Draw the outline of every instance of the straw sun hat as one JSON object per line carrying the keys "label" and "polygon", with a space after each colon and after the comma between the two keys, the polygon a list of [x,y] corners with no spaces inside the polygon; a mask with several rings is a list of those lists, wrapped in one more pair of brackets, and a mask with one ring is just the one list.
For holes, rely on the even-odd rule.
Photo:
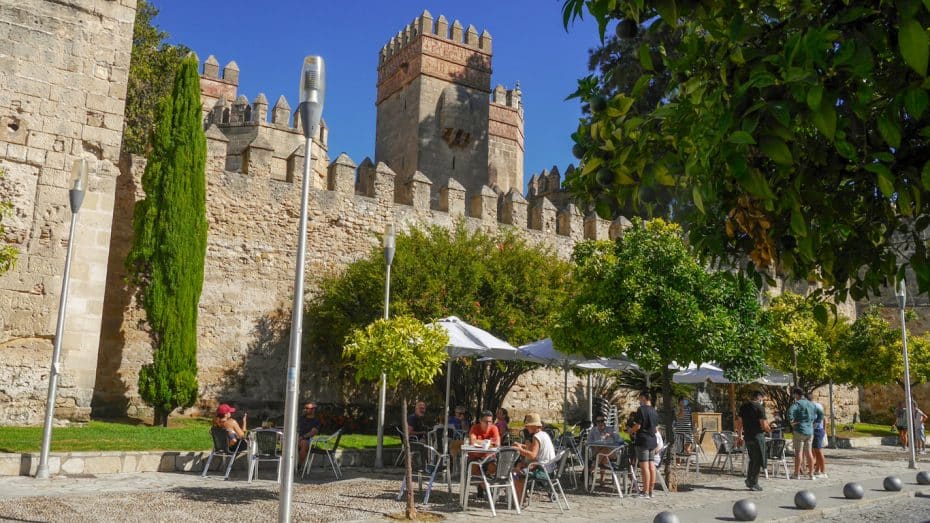
{"label": "straw sun hat", "polygon": [[539,414],[535,413],[530,413],[525,416],[524,423],[525,426],[537,426],[542,427],[541,419]]}

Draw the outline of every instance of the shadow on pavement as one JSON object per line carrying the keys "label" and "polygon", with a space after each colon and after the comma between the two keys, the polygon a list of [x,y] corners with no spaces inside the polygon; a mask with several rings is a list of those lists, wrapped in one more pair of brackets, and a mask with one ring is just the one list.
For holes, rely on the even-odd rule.
{"label": "shadow on pavement", "polygon": [[237,504],[248,504],[256,501],[271,500],[278,500],[277,494],[268,490],[260,489],[224,488],[182,487],[177,487],[167,491],[181,495],[185,499],[196,501],[211,501],[226,504],[236,505]]}

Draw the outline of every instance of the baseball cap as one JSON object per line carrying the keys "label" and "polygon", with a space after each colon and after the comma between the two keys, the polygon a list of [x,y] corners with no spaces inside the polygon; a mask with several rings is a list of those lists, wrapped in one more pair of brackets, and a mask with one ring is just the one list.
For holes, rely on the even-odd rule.
{"label": "baseball cap", "polygon": [[236,409],[227,404],[222,404],[218,406],[217,410],[217,414],[220,415],[230,414],[236,412]]}

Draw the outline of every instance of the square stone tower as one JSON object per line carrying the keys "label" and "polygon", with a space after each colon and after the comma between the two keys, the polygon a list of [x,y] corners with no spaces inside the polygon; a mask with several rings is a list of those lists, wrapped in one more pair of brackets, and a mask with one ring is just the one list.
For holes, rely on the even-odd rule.
{"label": "square stone tower", "polygon": [[488,127],[490,106],[491,36],[486,30],[480,36],[472,25],[465,30],[457,20],[450,26],[443,15],[435,20],[427,10],[400,32],[380,51],[376,103],[377,111],[375,162],[385,162],[398,176],[397,187],[402,187],[418,170],[432,181],[431,198],[435,203],[439,191],[452,177],[465,187],[468,197],[480,193],[482,186],[489,184],[489,138]]}

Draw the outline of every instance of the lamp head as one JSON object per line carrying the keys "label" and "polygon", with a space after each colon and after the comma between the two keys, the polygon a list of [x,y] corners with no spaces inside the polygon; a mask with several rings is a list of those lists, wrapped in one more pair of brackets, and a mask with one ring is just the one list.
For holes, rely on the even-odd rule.
{"label": "lamp head", "polygon": [[384,251],[386,263],[390,265],[393,259],[395,251],[395,233],[393,224],[389,224],[385,226],[384,238],[383,242],[384,244]]}
{"label": "lamp head", "polygon": [[895,295],[897,299],[899,307],[904,308],[906,303],[906,288],[905,281],[902,277],[902,279],[898,281],[895,290]]}
{"label": "lamp head", "polygon": [[314,55],[304,57],[301,73],[300,86],[300,111],[304,134],[308,139],[317,133],[322,113],[325,93],[325,69],[322,57]]}
{"label": "lamp head", "polygon": [[86,187],[86,181],[88,170],[88,162],[86,158],[79,158],[74,160],[71,172],[71,185],[73,190],[84,191]]}

